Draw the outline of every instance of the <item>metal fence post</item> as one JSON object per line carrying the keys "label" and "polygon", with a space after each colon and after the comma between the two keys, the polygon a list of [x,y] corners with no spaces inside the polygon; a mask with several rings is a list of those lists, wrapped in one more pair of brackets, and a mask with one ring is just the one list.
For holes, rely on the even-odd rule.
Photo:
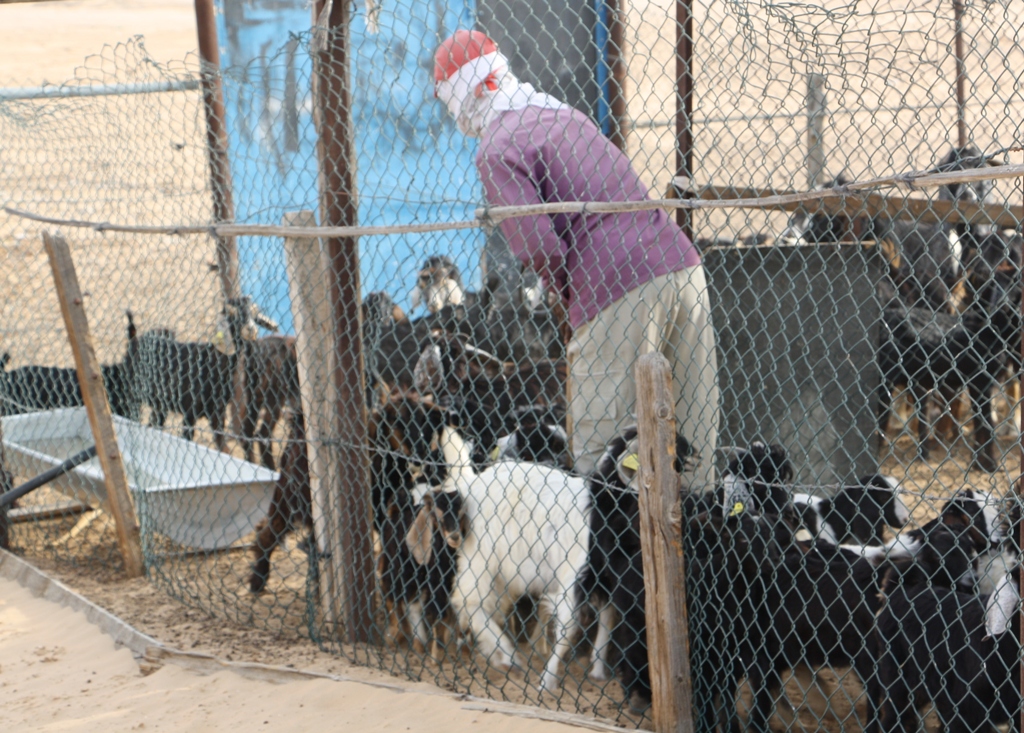
{"label": "metal fence post", "polygon": [[[360,283],[358,241],[352,237],[334,237],[323,240],[330,266],[330,294],[334,333],[337,436],[336,456],[344,470],[339,472],[338,492],[339,524],[343,529],[340,540],[343,557],[334,559],[344,570],[345,637],[349,643],[370,641],[373,618],[374,582],[369,493],[369,474],[360,319]],[[351,226],[357,224],[357,211],[351,119],[352,101],[349,82],[349,42],[350,4],[341,0],[317,0],[314,9],[315,19],[325,15],[324,43],[313,50],[318,120],[318,150],[320,166],[321,220],[325,226]]]}
{"label": "metal fence post", "polygon": [[[694,84],[692,73],[693,43],[693,23],[692,0],[677,0],[676,7],[676,121],[676,176],[689,179],[691,190],[693,186],[693,135],[692,131]],[[677,212],[677,223],[689,239],[693,242],[692,215],[690,211],[680,208]],[[685,191],[679,194],[685,198]]]}
{"label": "metal fence post", "polygon": [[681,508],[678,475],[675,469],[676,426],[669,364],[663,355],[655,352],[639,357],[636,368],[638,430],[640,473],[639,512],[646,598],[647,635],[654,724],[658,733],[689,733],[693,731],[692,700]]}
{"label": "metal fence post", "polygon": [[611,123],[610,138],[614,145],[625,153],[627,148],[628,126],[628,110],[625,91],[625,87],[628,75],[628,68],[625,50],[625,30],[626,0],[608,0],[607,7],[609,29],[607,59],[610,72],[609,89],[609,110]]}
{"label": "metal fence post", "polygon": [[824,124],[826,114],[825,77],[821,74],[811,72],[808,76],[808,87],[806,104],[808,121],[807,178],[807,190],[812,190],[820,186],[824,183],[826,165],[823,142]]}
{"label": "metal fence post", "polygon": [[[228,140],[214,5],[212,0],[195,0],[198,43],[201,62],[201,82],[207,131],[207,140],[214,222],[234,222],[232,183],[228,153]],[[225,298],[238,297],[238,258],[235,237],[218,236],[216,244],[221,287]]]}

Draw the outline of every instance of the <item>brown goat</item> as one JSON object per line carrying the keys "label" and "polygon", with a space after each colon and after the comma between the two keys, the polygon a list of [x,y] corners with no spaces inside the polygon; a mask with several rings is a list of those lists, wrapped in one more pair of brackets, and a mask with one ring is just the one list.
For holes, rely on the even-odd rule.
{"label": "brown goat", "polygon": [[252,592],[259,593],[265,588],[270,570],[270,559],[274,550],[288,532],[300,525],[307,527],[311,533],[309,548],[315,548],[315,540],[312,535],[313,526],[311,504],[310,470],[306,447],[304,419],[301,412],[293,411],[291,415],[289,437],[281,458],[281,468],[267,517],[257,525],[257,535],[253,547],[254,561],[249,581]]}

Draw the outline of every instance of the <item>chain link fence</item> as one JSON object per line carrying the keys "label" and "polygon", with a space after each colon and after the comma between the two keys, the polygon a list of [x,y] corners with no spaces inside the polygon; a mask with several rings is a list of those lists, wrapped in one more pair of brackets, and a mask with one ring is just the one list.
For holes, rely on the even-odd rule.
{"label": "chain link fence", "polygon": [[[642,465],[633,370],[639,354],[661,351],[673,370],[694,714],[699,731],[736,726],[842,730],[903,724],[1012,723],[1019,711],[1019,503],[1011,489],[1019,468],[1022,181],[994,167],[1021,161],[1021,10],[1010,3],[886,3],[600,3],[579,8],[515,3],[326,6],[321,25],[348,15],[347,35],[320,29],[264,40],[254,62],[201,74],[199,58],[158,64],[138,38],[91,56],[67,85],[0,89],[0,283],[2,462],[13,487],[93,444],[40,233],[59,225],[71,247],[137,513],[149,579],[178,599],[215,615],[283,634],[300,634],[349,659],[455,690],[650,727],[653,666],[649,663],[637,489]],[[119,570],[121,559],[95,459],[0,510],[0,541],[25,556]],[[435,48],[456,30],[475,26],[496,40],[513,76],[455,62],[435,85]],[[445,107],[457,80],[505,98],[505,109],[464,102],[484,122],[482,137],[465,136]],[[226,156],[211,155],[205,91],[223,98]],[[599,212],[601,204],[665,197],[663,207]],[[501,209],[569,201],[590,205],[584,210]],[[690,118],[676,86],[689,72],[693,87]],[[949,174],[944,185],[914,186],[928,171]]]}

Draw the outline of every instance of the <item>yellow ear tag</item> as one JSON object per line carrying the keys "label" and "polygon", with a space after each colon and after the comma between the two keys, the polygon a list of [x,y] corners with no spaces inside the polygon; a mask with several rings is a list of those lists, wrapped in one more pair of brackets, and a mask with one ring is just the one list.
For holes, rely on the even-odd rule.
{"label": "yellow ear tag", "polygon": [[737,501],[734,504],[729,514],[730,517],[740,515],[745,509],[745,505],[741,502]]}
{"label": "yellow ear tag", "polygon": [[633,453],[624,458],[621,464],[623,467],[634,471],[638,471],[639,465],[638,454]]}
{"label": "yellow ear tag", "polygon": [[499,447],[495,446],[490,453],[489,457],[491,461],[497,460],[499,455]]}

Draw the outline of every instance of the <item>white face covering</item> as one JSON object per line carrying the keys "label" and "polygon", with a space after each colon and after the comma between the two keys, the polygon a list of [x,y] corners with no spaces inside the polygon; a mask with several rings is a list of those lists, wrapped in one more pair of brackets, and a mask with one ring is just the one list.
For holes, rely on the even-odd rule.
{"label": "white face covering", "polygon": [[459,68],[449,79],[437,82],[436,93],[455,119],[460,131],[471,137],[479,137],[483,131],[501,112],[520,109],[530,106],[555,109],[568,106],[556,98],[538,91],[530,84],[519,81],[509,70],[507,59],[497,51],[472,59]]}

